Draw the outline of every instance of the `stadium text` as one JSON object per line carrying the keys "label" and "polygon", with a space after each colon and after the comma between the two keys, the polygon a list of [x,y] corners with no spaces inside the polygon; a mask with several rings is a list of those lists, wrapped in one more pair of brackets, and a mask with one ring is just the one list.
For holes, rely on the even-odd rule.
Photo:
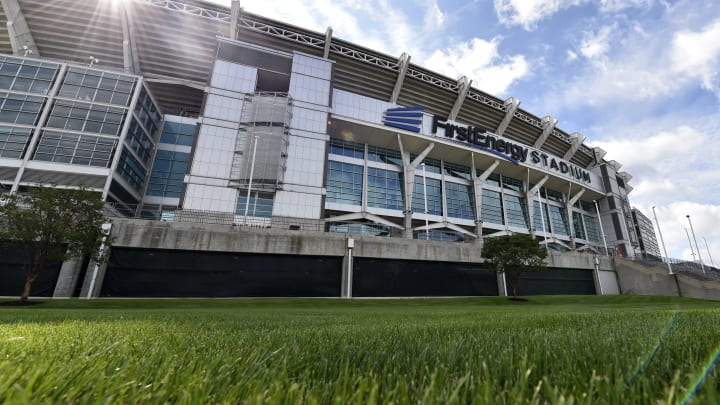
{"label": "stadium text", "polygon": [[438,128],[443,129],[445,137],[498,155],[516,164],[529,160],[533,164],[562,173],[587,183],[592,181],[587,171],[537,150],[530,151],[526,146],[508,141],[494,136],[486,129],[476,126],[465,126],[449,123],[445,117],[433,116],[432,133],[437,134]]}

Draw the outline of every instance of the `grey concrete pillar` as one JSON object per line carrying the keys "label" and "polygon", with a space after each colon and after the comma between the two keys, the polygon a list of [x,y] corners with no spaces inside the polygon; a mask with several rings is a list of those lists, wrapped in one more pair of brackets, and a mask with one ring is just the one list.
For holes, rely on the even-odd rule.
{"label": "grey concrete pillar", "polygon": [[355,241],[353,237],[348,237],[345,252],[342,262],[341,289],[341,297],[348,298],[353,298],[353,292],[352,294],[353,287],[352,283],[353,275],[353,252],[355,245]]}
{"label": "grey concrete pillar", "polygon": [[404,237],[407,239],[413,239],[412,220],[412,211],[410,210],[405,210],[404,212],[403,210],[404,218]]}
{"label": "grey concrete pillar", "polygon": [[53,298],[67,298],[72,297],[80,277],[81,270],[83,259],[81,258],[71,258],[62,264],[56,285],[53,294]]}
{"label": "grey concrete pillar", "polygon": [[508,296],[507,286],[504,272],[497,272],[496,274],[498,289],[498,295],[501,296]]}
{"label": "grey concrete pillar", "polygon": [[88,266],[81,290],[80,298],[95,298],[99,296],[104,279],[107,267],[107,262],[103,263],[97,263],[91,260]]}

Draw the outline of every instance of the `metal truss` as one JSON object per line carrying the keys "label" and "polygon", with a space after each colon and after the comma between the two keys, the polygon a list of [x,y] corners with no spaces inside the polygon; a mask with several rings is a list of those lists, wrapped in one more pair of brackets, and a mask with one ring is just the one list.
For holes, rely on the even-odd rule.
{"label": "metal truss", "polygon": [[[397,60],[392,60],[383,58],[363,52],[353,48],[335,43],[330,44],[330,50],[335,53],[366,63],[367,63],[398,73],[399,69],[399,64]],[[407,69],[409,73],[411,68]]]}
{"label": "metal truss", "polygon": [[158,7],[173,11],[179,12],[204,18],[226,23],[231,23],[231,15],[228,13],[212,10],[197,6],[187,4],[181,1],[165,0],[134,0],[134,2]]}
{"label": "metal truss", "polygon": [[245,18],[238,18],[238,26],[249,30],[258,32],[293,42],[310,47],[321,49],[324,49],[325,40],[324,37],[314,37],[309,35],[270,25]]}
{"label": "metal truss", "polygon": [[[246,18],[238,18],[238,28],[246,29],[300,44],[311,48],[324,49],[326,42],[325,38],[271,25]],[[172,11],[179,12],[224,23],[231,23],[231,17],[230,13],[212,10],[175,0],[133,0],[137,3],[163,8]],[[349,46],[331,42],[329,49],[333,53],[394,72],[398,72],[400,68],[398,60],[389,59],[368,53]],[[459,92],[458,84],[419,69],[408,67],[406,75],[425,83],[454,92]],[[506,112],[506,106],[502,103],[488,97],[470,88],[467,95],[468,98],[502,112]],[[520,111],[515,111],[514,117],[538,128],[543,128],[541,121]],[[588,156],[593,157],[592,150],[583,143],[578,150]],[[571,139],[554,129],[551,134],[569,143]]]}
{"label": "metal truss", "polygon": [[541,121],[530,116],[520,111],[516,111],[513,116],[517,118],[520,120],[528,123],[538,128],[542,128],[542,123]]}
{"label": "metal truss", "polygon": [[486,105],[495,109],[499,111],[506,112],[506,108],[504,104],[495,100],[485,96],[471,89],[468,93],[467,97],[480,103]]}
{"label": "metal truss", "polygon": [[450,82],[441,78],[434,76],[414,68],[409,67],[407,73],[408,76],[417,79],[421,81],[441,88],[457,92],[459,88],[457,82]]}

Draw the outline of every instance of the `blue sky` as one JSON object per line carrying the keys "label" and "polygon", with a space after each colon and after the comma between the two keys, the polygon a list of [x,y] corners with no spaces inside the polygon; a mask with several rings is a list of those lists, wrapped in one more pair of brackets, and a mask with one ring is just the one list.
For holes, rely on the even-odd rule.
{"label": "blue sky", "polygon": [[[522,108],[538,116],[550,115],[559,120],[558,127],[569,133],[578,132],[588,137],[587,144],[607,150],[606,159],[619,161],[632,176],[630,202],[651,218],[654,204],[670,257],[692,259],[686,231],[690,214],[704,262],[710,263],[706,240],[714,263],[720,267],[720,5],[714,0],[445,0],[241,0],[240,5],[248,11],[320,32],[331,26],[334,36],[392,55],[411,54],[411,62],[455,78],[465,75],[473,80],[472,86],[502,98],[513,97],[520,99]],[[216,0],[229,7],[230,1]]]}

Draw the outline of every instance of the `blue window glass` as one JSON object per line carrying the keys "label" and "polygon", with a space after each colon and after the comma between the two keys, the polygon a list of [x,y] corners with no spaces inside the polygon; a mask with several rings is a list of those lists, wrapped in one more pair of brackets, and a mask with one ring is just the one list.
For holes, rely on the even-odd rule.
{"label": "blue window glass", "polygon": [[582,221],[583,219],[583,215],[577,212],[572,212],[573,218],[573,227],[574,233],[576,238],[583,239],[587,239],[586,236]]}
{"label": "blue window glass", "polygon": [[363,168],[362,166],[333,161],[328,161],[327,176],[327,190],[326,201],[345,204],[357,205],[361,205]]}
{"label": "blue window glass", "polygon": [[241,190],[237,201],[236,210],[236,215],[245,215],[247,210],[247,216],[269,218],[272,216],[273,202],[273,196],[270,194],[255,192],[251,192],[249,203],[248,204],[247,191]]}
{"label": "blue window glass", "polygon": [[120,157],[118,166],[116,171],[127,181],[127,183],[141,194],[147,172],[145,168],[140,163],[127,149],[123,149]]}
{"label": "blue window glass", "polygon": [[451,217],[469,219],[474,219],[474,198],[473,191],[471,186],[454,183],[450,182],[446,182],[446,199],[448,214]]}
{"label": "blue window glass", "polygon": [[5,126],[0,126],[0,157],[7,158],[12,158],[19,159],[24,157],[25,148],[26,148],[30,140],[32,129],[30,128],[24,128]]}
{"label": "blue window glass", "polygon": [[331,138],[329,146],[329,154],[344,156],[361,159],[365,158],[364,157],[364,153],[365,145],[363,144],[347,141],[336,138]]}
{"label": "blue window glass", "polygon": [[505,176],[502,176],[502,185],[504,189],[510,190],[518,192],[523,192],[523,184],[521,180],[520,180]]}
{"label": "blue window glass", "polygon": [[462,242],[464,239],[463,235],[460,233],[452,231],[432,229],[429,233],[424,230],[421,230],[414,233],[414,238],[420,240],[427,240],[425,239],[440,241]]}
{"label": "blue window glass", "polygon": [[[425,158],[426,159],[421,162],[425,164],[425,169],[426,173],[435,173],[439,174],[441,171],[441,161],[436,159],[429,158]],[[421,164],[419,164],[416,169],[416,174],[421,174],[423,169]],[[411,154],[411,161],[413,161],[418,155]]]}
{"label": "blue window glass", "polygon": [[402,161],[400,152],[393,150],[375,146],[368,145],[368,160],[371,161],[393,164],[402,167]]}
{"label": "blue window glass", "polygon": [[184,176],[187,170],[190,154],[181,152],[176,152],[165,150],[158,150],[155,157],[146,193],[146,195],[179,198],[182,191]]}
{"label": "blue window glass", "polygon": [[376,236],[387,236],[391,235],[392,230],[390,227],[377,224],[363,223],[332,223],[328,225],[328,232],[360,234]]}
{"label": "blue window glass", "polygon": [[167,121],[164,124],[160,139],[161,144],[162,143],[181,145],[188,146],[192,146],[194,140],[196,129],[196,124],[189,124]]}
{"label": "blue window glass", "polygon": [[558,235],[568,235],[568,224],[566,212],[566,208],[551,205],[550,207],[549,205],[550,217],[553,228],[553,232]]}
{"label": "blue window glass", "polygon": [[503,211],[503,206],[501,197],[501,193],[495,191],[483,189],[482,208],[481,215],[483,222],[498,224],[504,224]]}
{"label": "blue window glass", "polygon": [[368,206],[388,209],[403,210],[403,190],[402,192],[403,177],[402,173],[369,167],[368,170]]}
{"label": "blue window glass", "polygon": [[587,215],[581,215],[584,220],[585,227],[587,230],[587,240],[598,243],[602,242],[601,240],[601,236],[598,222],[596,217]]}
{"label": "blue window glass", "polygon": [[449,162],[444,162],[443,164],[445,175],[457,178],[461,178],[467,180],[471,180],[471,172],[470,167],[465,166],[451,163]]}
{"label": "blue window glass", "polygon": [[485,183],[486,184],[498,187],[500,187],[500,175],[496,173],[493,173],[488,177]]}
{"label": "blue window glass", "polygon": [[425,195],[424,190],[427,189],[427,208],[428,214],[435,215],[442,215],[442,204],[441,181],[433,178],[426,178],[425,187],[424,188],[423,177],[415,175],[415,178],[413,194],[412,207],[413,211],[419,213],[425,213]]}
{"label": "blue window glass", "polygon": [[505,208],[508,225],[527,229],[528,225],[527,210],[525,202],[525,198],[513,195],[505,194],[504,197]]}
{"label": "blue window glass", "polygon": [[[540,206],[538,201],[534,200],[533,202],[534,212],[534,216],[533,218],[535,230],[537,232],[546,231],[544,232],[550,233],[551,230],[550,225],[550,219],[548,213],[548,207],[546,203],[542,204],[543,208],[542,215],[541,214]],[[542,218],[545,222],[544,228],[543,225]]]}

